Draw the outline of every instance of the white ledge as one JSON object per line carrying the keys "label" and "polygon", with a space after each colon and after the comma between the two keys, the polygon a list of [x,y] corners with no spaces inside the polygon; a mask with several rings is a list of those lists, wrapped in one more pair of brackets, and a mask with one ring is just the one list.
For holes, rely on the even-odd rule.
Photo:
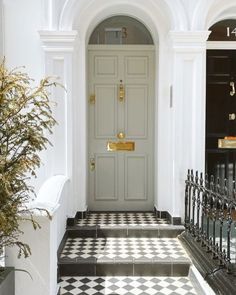
{"label": "white ledge", "polygon": [[39,31],[40,38],[42,42],[43,46],[43,50],[51,52],[53,51],[60,52],[72,52],[74,49],[75,45],[75,41],[77,37],[77,31]]}
{"label": "white ledge", "polygon": [[235,51],[236,47],[236,41],[207,41],[207,49],[218,49],[222,50],[227,49],[225,50],[230,49],[234,49]]}
{"label": "white ledge", "polygon": [[62,192],[63,189],[66,183],[69,179],[67,176],[63,175],[57,175],[50,178],[44,182],[40,189],[36,199],[29,205],[29,208],[33,210],[35,216],[42,216],[47,215],[46,212],[41,211],[36,209],[36,208],[46,210],[50,213],[51,216],[53,216],[60,206],[60,199]]}
{"label": "white ledge", "polygon": [[170,31],[169,34],[170,41],[173,48],[178,51],[178,50],[187,51],[191,50],[192,52],[196,52],[200,50],[200,51],[205,49],[208,37],[211,31]]}
{"label": "white ledge", "polygon": [[42,41],[47,42],[59,42],[63,41],[68,42],[72,42],[76,39],[77,35],[77,31],[50,31],[42,30],[44,31],[39,31],[39,34]]}

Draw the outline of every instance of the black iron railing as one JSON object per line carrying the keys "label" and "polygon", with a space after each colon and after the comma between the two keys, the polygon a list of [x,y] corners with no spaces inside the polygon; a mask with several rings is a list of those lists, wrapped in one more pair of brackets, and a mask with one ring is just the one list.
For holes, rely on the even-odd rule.
{"label": "black iron railing", "polygon": [[187,177],[185,191],[185,224],[186,232],[193,237],[200,246],[204,247],[208,253],[211,253],[212,259],[218,259],[220,266],[226,267],[228,272],[232,272],[233,267],[236,262],[236,209],[236,189],[235,182],[229,183],[225,179],[222,185],[219,178],[216,179],[212,176],[209,178],[197,172],[194,174],[192,170],[189,170]]}

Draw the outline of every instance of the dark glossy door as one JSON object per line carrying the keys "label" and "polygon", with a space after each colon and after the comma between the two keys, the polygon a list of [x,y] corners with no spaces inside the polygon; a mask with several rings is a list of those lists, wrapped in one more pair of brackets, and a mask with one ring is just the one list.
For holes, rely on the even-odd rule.
{"label": "dark glossy door", "polygon": [[222,179],[227,178],[232,180],[235,176],[236,149],[222,149],[218,148],[218,139],[227,136],[236,136],[236,119],[233,114],[236,116],[236,94],[234,94],[233,84],[234,82],[236,87],[236,50],[207,50],[207,68],[206,113],[206,172]]}

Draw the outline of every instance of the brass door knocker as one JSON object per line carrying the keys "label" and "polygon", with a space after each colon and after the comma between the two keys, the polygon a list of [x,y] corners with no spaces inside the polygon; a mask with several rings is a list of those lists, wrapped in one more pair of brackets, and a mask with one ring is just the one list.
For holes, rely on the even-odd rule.
{"label": "brass door knocker", "polygon": [[119,91],[119,98],[120,102],[123,102],[125,97],[125,93],[124,86],[122,83],[122,80],[120,80]]}

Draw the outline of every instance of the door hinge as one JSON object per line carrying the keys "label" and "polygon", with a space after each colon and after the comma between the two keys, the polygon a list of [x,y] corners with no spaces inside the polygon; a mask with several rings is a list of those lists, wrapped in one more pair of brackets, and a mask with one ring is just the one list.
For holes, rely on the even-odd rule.
{"label": "door hinge", "polygon": [[95,94],[91,94],[89,100],[90,105],[91,104],[95,104],[96,97]]}

